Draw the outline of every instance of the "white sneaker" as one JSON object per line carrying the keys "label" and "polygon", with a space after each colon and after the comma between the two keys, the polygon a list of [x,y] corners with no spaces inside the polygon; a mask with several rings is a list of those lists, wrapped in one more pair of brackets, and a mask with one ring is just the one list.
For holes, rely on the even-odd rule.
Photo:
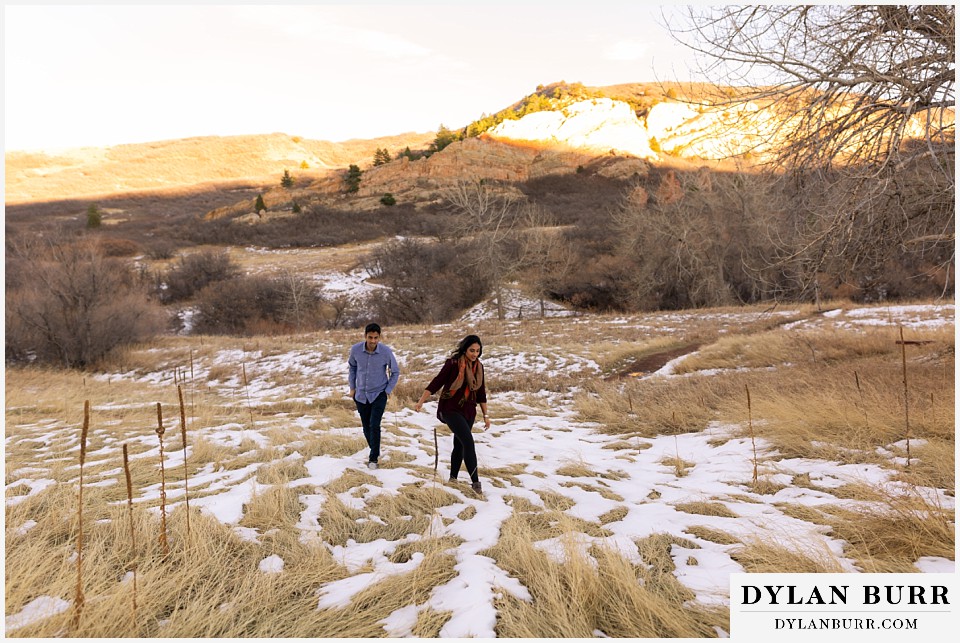
{"label": "white sneaker", "polygon": [[368,465],[367,465],[369,469],[375,470],[379,468],[377,462],[368,462]]}

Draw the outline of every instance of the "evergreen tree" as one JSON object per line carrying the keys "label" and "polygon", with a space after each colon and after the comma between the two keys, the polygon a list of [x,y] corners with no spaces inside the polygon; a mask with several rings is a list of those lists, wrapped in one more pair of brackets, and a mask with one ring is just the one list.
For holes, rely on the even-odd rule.
{"label": "evergreen tree", "polygon": [[388,150],[386,149],[377,148],[375,152],[374,157],[373,166],[379,166],[390,162],[391,156]]}
{"label": "evergreen tree", "polygon": [[285,168],[283,176],[281,180],[281,186],[288,189],[294,186],[294,180],[287,169]]}
{"label": "evergreen tree", "polygon": [[346,175],[344,181],[346,185],[346,192],[353,193],[358,191],[360,185],[362,172],[358,166],[354,164],[350,164]]}
{"label": "evergreen tree", "polygon": [[305,160],[301,162],[300,167],[300,168],[305,170],[310,168],[310,167],[309,163]]}
{"label": "evergreen tree", "polygon": [[87,209],[86,227],[89,229],[99,228],[102,222],[102,216],[96,204],[90,204]]}
{"label": "evergreen tree", "polygon": [[262,194],[258,194],[255,204],[255,212],[258,214],[263,211],[267,210],[263,199]]}
{"label": "evergreen tree", "polygon": [[430,147],[430,152],[437,152],[443,149],[453,142],[462,140],[462,134],[451,130],[441,124],[438,129],[436,136]]}
{"label": "evergreen tree", "polygon": [[296,214],[297,214],[301,213],[302,209],[300,205],[295,200],[292,205],[292,212]]}
{"label": "evergreen tree", "polygon": [[385,206],[392,206],[396,204],[396,200],[392,193],[386,193],[380,198],[380,203]]}

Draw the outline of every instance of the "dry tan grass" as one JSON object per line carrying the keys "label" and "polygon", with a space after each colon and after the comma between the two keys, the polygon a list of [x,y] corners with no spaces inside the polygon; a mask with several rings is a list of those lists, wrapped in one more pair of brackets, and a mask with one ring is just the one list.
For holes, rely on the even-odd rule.
{"label": "dry tan grass", "polygon": [[682,512],[693,514],[734,518],[738,516],[724,504],[717,502],[694,501],[675,505],[675,509]]}
{"label": "dry tan grass", "polygon": [[746,541],[731,557],[743,566],[747,573],[838,573],[846,571],[832,552],[824,546],[819,547],[807,542],[792,542],[786,545],[768,540],[762,540],[754,538]]}
{"label": "dry tan grass", "polygon": [[889,496],[880,511],[853,510],[829,507],[830,521],[834,535],[850,544],[846,554],[857,561],[859,566],[866,572],[915,572],[914,561],[926,556],[941,557],[953,560],[955,544],[955,512],[936,508],[917,496]]}
{"label": "dry tan grass", "polygon": [[690,526],[685,529],[686,532],[698,538],[723,545],[727,545],[740,543],[740,540],[725,532],[701,525]]}
{"label": "dry tan grass", "polygon": [[519,599],[505,592],[496,602],[498,617],[496,632],[499,637],[595,637],[597,630],[610,637],[716,637],[715,626],[730,629],[722,612],[680,606],[690,595],[666,569],[672,569],[668,547],[641,545],[650,557],[643,557],[651,566],[649,570],[634,566],[618,552],[594,547],[585,552],[575,533],[562,536],[563,562],[557,561],[533,546],[534,535],[524,522],[511,519],[504,523],[500,543],[486,553],[527,587],[532,597],[531,601]]}
{"label": "dry tan grass", "polygon": [[[77,636],[208,637],[383,636],[381,619],[400,607],[419,605],[414,635],[435,637],[451,615],[424,605],[430,592],[452,578],[454,538],[432,538],[438,519],[447,525],[476,518],[478,505],[463,503],[467,487],[437,485],[431,468],[404,462],[414,456],[392,451],[384,469],[397,465],[425,482],[390,489],[361,467],[366,446],[352,402],[338,397],[253,406],[256,430],[266,443],[236,439],[251,424],[242,385],[225,385],[245,362],[249,377],[287,385],[296,397],[315,397],[314,387],[346,387],[340,375],[298,383],[295,368],[272,373],[265,359],[292,350],[342,354],[357,337],[356,331],[334,331],[309,337],[168,339],[124,352],[117,362],[141,380],[26,368],[7,368],[6,483],[17,482],[16,470],[31,466],[59,484],[6,509],[7,612],[13,614],[38,595],[71,596],[76,570],[69,557],[74,548],[80,422],[85,398],[93,405],[84,482],[117,484],[85,487],[85,611]],[[802,340],[776,327],[780,320],[761,317],[723,338],[706,314],[690,330],[707,342],[700,350],[721,370],[717,375],[603,381],[599,375],[558,378],[558,391],[575,381],[581,418],[601,422],[601,431],[622,436],[606,445],[636,455],[651,445],[641,438],[701,431],[712,421],[745,424],[744,384],[750,384],[756,433],[782,455],[873,463],[894,469],[894,481],[952,491],[954,484],[953,337],[946,331],[923,331],[935,343],[909,347],[913,463],[907,470],[889,457],[906,455],[892,443],[903,439],[900,360],[890,329],[862,329],[863,337],[836,331],[805,331]],[[559,462],[558,479],[538,492],[543,506],[515,495],[505,497],[512,512],[491,555],[530,590],[534,604],[504,594],[496,603],[500,636],[594,636],[595,629],[612,636],[715,636],[714,626],[726,629],[726,614],[685,603],[693,596],[673,577],[672,545],[696,549],[694,542],[664,534],[636,543],[646,566],[634,566],[621,554],[584,546],[584,537],[607,538],[631,510],[620,504],[594,522],[571,518],[572,501],[563,494],[571,485],[621,503],[604,481],[631,477],[623,472],[597,473],[587,461]],[[866,571],[911,571],[919,556],[954,557],[953,512],[863,483],[824,488],[799,475],[789,484],[832,494],[839,503],[814,509],[798,503],[775,503],[786,516],[829,527],[832,537],[848,542],[845,554]],[[161,560],[156,500],[137,500],[134,515],[141,552],[131,552],[119,453],[124,442],[130,447],[133,485],[139,494],[158,486],[156,447],[154,402],[162,402],[166,418],[178,414],[174,372],[183,384],[189,424],[191,498],[213,494],[209,483],[193,485],[196,472],[250,468],[242,479],[272,486],[249,499],[240,526],[257,529],[257,542],[242,540],[234,530],[194,511],[188,536],[182,502],[169,515],[171,557]],[[320,540],[332,546],[383,539],[401,541],[389,558],[399,564],[424,556],[416,571],[367,587],[346,610],[317,610],[317,589],[352,573],[337,563]],[[637,356],[637,331],[611,315],[586,322],[550,319],[535,327],[552,341],[551,349],[612,366]],[[459,337],[459,330],[404,327],[391,330],[389,343],[412,357],[403,365],[407,387],[390,400],[407,409]],[[749,571],[832,571],[836,562],[797,547],[789,558],[772,536],[740,541],[713,526],[688,527],[690,536],[729,547]],[[323,487],[284,485],[309,475],[304,462],[319,455],[347,458],[357,454],[357,465]],[[477,326],[491,354],[524,351],[528,326],[482,322]],[[305,545],[300,534],[301,493],[323,495],[320,538]],[[546,406],[527,374],[505,374],[503,390],[515,386],[523,403],[537,410]],[[491,487],[524,486],[525,462],[482,472]],[[68,614],[13,631],[11,636],[58,636],[67,632]],[[138,564],[138,624],[116,618],[130,613],[128,586],[119,582],[135,559]],[[395,426],[387,411],[386,438],[420,441],[430,453],[433,441],[402,422]],[[756,486],[744,481],[744,494],[722,496],[740,502],[771,502],[756,495],[778,490],[762,477]],[[724,504],[708,501],[676,505],[680,512],[735,517]],[[552,559],[534,544],[547,538],[566,543],[567,564]],[[183,468],[167,468],[170,501],[182,500]],[[282,574],[263,574],[257,564],[274,553],[287,563]],[[668,449],[661,464],[682,473],[695,464]],[[181,449],[178,432],[168,427],[167,453]],[[207,387],[209,369],[221,368],[221,385]],[[870,505],[857,513],[838,501],[842,497]],[[666,328],[677,323],[650,316],[643,324]],[[291,416],[316,419],[307,429],[291,422]],[[22,536],[14,531],[29,519],[38,524]],[[218,362],[231,351],[246,351],[232,363]],[[24,496],[24,484],[8,488],[7,497]],[[523,417],[504,403],[501,417]],[[651,346],[675,345],[652,335]],[[496,392],[490,398],[495,418],[498,412]],[[775,370],[735,371],[769,365]]]}

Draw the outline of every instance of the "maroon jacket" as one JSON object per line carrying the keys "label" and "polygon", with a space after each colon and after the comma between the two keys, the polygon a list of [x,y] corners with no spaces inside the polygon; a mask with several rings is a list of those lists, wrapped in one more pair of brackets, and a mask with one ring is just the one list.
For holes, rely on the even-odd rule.
{"label": "maroon jacket", "polygon": [[[463,415],[471,425],[476,417],[476,407],[478,403],[486,403],[486,374],[484,370],[484,380],[478,390],[471,392],[469,398],[464,399],[465,385],[456,390],[450,398],[441,398],[438,403],[437,418],[443,422],[443,413],[454,412]],[[447,389],[456,380],[458,372],[458,361],[453,358],[448,358],[440,371],[426,388],[432,395],[442,389]]]}

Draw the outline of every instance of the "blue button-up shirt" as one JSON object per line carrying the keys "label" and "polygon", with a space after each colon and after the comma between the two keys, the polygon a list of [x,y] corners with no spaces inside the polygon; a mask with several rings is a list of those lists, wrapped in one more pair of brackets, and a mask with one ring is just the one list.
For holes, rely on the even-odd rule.
{"label": "blue button-up shirt", "polygon": [[389,396],[397,384],[400,372],[399,366],[391,349],[383,344],[378,344],[374,352],[367,352],[365,341],[356,344],[351,347],[348,358],[349,370],[348,380],[350,389],[355,391],[355,400],[364,403],[372,403],[383,391]]}

